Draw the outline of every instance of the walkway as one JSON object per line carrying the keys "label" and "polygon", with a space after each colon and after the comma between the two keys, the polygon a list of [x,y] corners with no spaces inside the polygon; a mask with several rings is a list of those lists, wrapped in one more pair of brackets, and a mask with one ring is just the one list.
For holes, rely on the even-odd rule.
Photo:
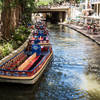
{"label": "walkway", "polygon": [[59,23],[66,26],[77,31],[82,34],[86,36],[94,41],[98,44],[100,45],[100,34],[98,34],[96,35],[87,33],[87,30],[84,30],[82,27],[70,24],[63,23]]}

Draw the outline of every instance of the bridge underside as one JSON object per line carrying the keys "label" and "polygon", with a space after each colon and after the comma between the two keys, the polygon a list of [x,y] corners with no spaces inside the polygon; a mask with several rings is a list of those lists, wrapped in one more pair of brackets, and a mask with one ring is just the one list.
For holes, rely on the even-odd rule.
{"label": "bridge underside", "polygon": [[[65,7],[60,8],[62,7],[52,7],[50,8],[38,8],[36,11],[36,13],[44,13],[45,14],[45,18],[48,20],[49,18],[49,21],[54,22],[62,22],[66,20],[68,15],[68,10],[71,8]],[[49,13],[49,14],[48,15],[48,13]]]}

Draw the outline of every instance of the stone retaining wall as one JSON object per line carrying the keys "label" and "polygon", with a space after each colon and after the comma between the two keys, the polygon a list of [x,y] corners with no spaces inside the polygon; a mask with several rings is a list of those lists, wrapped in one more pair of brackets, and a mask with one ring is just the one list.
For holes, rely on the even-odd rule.
{"label": "stone retaining wall", "polygon": [[22,46],[21,46],[16,50],[15,50],[7,56],[0,60],[0,65],[1,65],[11,58],[18,54],[19,53],[23,50],[24,50],[24,47],[25,49],[27,45],[29,40],[32,36],[32,33],[31,33],[28,38],[24,43]]}

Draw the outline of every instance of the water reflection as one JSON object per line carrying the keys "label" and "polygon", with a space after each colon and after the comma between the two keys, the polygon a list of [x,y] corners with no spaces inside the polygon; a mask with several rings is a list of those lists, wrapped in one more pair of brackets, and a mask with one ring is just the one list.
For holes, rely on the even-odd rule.
{"label": "water reflection", "polygon": [[50,40],[52,44],[53,48],[54,56],[54,60],[50,66],[48,67],[47,68],[40,80],[34,85],[24,85],[4,84],[0,84],[0,100],[46,100],[100,100],[100,80],[99,82],[100,74],[99,68],[100,64],[100,47],[93,42],[87,38],[83,36],[75,31],[63,26],[53,25],[49,25],[50,37],[51,37]]}
{"label": "water reflection", "polygon": [[21,84],[21,86],[17,84],[18,85],[14,84],[0,84],[0,100],[31,100],[33,97],[33,89],[28,86],[24,86],[26,85],[22,86]]}
{"label": "water reflection", "polygon": [[[99,61],[100,55],[100,47],[96,44],[87,38],[79,34],[77,34],[77,32],[71,30],[71,29],[64,27],[59,34],[59,30],[58,30],[57,34],[59,37],[57,41],[55,37],[53,37],[55,43],[57,44],[57,50],[54,49],[56,55],[60,53],[61,52],[60,58],[62,59],[63,58],[64,62],[61,61],[61,65],[62,64],[64,64],[63,67],[66,66],[64,69],[69,69],[65,71],[68,73],[69,70],[68,78],[67,79],[70,84],[72,85],[73,82],[75,88],[77,86],[86,93],[85,97],[86,97],[85,99],[99,100],[100,98],[100,86],[99,82],[100,74],[99,68],[100,70],[100,59]],[[68,79],[71,76],[74,81],[72,82]],[[64,31],[66,33],[62,34],[60,34],[64,32],[62,31],[62,30],[66,30]],[[57,57],[57,61],[58,59],[60,57]],[[61,48],[58,47],[59,45]],[[55,63],[57,66],[56,62],[56,60]],[[57,62],[59,65],[60,63]],[[84,95],[83,98],[81,99],[84,99]],[[77,84],[77,85],[74,84],[78,83]],[[58,53],[57,51],[58,49]],[[61,57],[62,55],[62,58]]]}
{"label": "water reflection", "polygon": [[0,83],[0,100],[35,100],[33,99],[37,100],[35,99],[35,95],[36,95],[38,90],[39,90],[40,87],[39,86],[41,81],[43,82],[45,79],[44,80],[44,75],[40,78],[39,82],[38,80],[37,83],[33,85],[28,85],[14,84],[9,83],[9,84],[4,83]]}

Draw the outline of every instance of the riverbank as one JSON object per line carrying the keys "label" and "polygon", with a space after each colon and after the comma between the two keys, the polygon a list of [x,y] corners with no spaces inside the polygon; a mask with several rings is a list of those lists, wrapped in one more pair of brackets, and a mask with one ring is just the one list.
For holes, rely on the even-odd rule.
{"label": "riverbank", "polygon": [[97,35],[93,34],[87,33],[87,30],[84,30],[82,27],[70,24],[63,23],[59,23],[59,25],[63,25],[68,27],[80,33],[89,38],[95,42],[99,45],[100,45],[100,34],[95,34]]}

